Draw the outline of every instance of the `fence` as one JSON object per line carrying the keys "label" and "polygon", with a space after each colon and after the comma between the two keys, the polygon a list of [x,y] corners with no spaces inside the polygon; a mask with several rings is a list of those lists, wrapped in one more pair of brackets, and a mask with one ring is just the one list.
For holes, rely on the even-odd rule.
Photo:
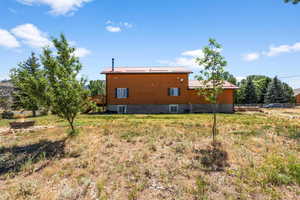
{"label": "fence", "polygon": [[233,106],[238,107],[247,107],[251,108],[249,107],[258,108],[293,108],[297,106],[300,106],[300,104],[292,103],[275,103],[273,104],[236,104]]}

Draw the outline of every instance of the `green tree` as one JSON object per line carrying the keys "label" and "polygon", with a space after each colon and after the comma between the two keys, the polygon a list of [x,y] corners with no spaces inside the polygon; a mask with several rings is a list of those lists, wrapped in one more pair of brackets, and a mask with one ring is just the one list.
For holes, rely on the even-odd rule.
{"label": "green tree", "polygon": [[224,78],[225,71],[224,68],[227,64],[225,58],[220,54],[222,47],[215,39],[209,39],[209,45],[204,47],[202,51],[204,55],[203,58],[197,58],[196,61],[199,65],[203,67],[203,71],[202,69],[197,79],[203,82],[203,87],[199,89],[199,95],[203,95],[207,101],[211,103],[213,107],[212,112],[213,110],[213,124],[212,128],[213,144],[214,146],[216,143],[217,127],[217,116],[216,114],[217,110],[218,96],[223,92]]}
{"label": "green tree", "polygon": [[104,95],[106,93],[105,82],[100,80],[91,80],[88,85],[88,90],[89,88],[90,94],[91,96]]}
{"label": "green tree", "polygon": [[60,38],[56,39],[55,37],[52,41],[56,50],[55,55],[50,48],[45,48],[43,51],[42,60],[45,70],[46,75],[50,85],[51,101],[51,105],[53,112],[63,119],[67,120],[71,129],[70,135],[74,135],[76,132],[74,125],[75,119],[81,110],[81,106],[85,103],[87,96],[87,90],[84,89],[85,81],[84,79],[78,80],[77,77],[82,67],[78,57],[74,56],[75,48],[71,47],[63,34],[61,34]]}
{"label": "green tree", "polygon": [[[235,97],[235,102],[239,104],[252,103],[264,103],[264,99],[267,92],[267,90],[268,86],[272,79],[266,76],[260,75],[252,75],[248,76],[239,82],[238,85],[240,89],[237,92],[236,99]],[[248,91],[246,88],[248,81],[249,80],[251,80],[253,83],[255,87],[256,95],[257,96],[256,101],[249,101],[245,102],[245,96],[247,95]]]}
{"label": "green tree", "polygon": [[283,103],[285,102],[285,98],[283,90],[281,81],[276,77],[275,76],[271,82],[270,82],[268,87],[267,92],[265,99],[265,103]]}
{"label": "green tree", "polygon": [[21,108],[32,111],[32,115],[36,117],[36,111],[42,106],[46,105],[45,101],[47,94],[46,89],[47,91],[47,81],[45,78],[44,73],[40,66],[39,60],[33,52],[30,57],[26,61],[19,64],[17,68],[13,68],[10,73],[10,77],[13,84],[17,89],[14,95],[16,101],[14,105],[15,108]]}
{"label": "green tree", "polygon": [[300,1],[300,0],[283,0],[287,3],[291,3],[290,2],[294,4],[298,4]]}
{"label": "green tree", "polygon": [[288,84],[283,82],[282,85],[284,97],[284,103],[294,103],[295,101],[294,91],[293,88],[291,88]]}
{"label": "green tree", "polygon": [[257,97],[256,88],[251,78],[247,78],[246,85],[244,91],[243,103],[248,104],[258,103],[257,102]]}

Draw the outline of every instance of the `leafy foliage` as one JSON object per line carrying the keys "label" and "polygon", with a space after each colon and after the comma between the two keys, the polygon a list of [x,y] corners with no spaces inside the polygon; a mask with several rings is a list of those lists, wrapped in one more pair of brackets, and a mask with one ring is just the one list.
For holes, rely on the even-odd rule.
{"label": "leafy foliage", "polygon": [[62,34],[59,39],[53,39],[53,44],[57,51],[57,55],[53,55],[52,49],[47,48],[43,49],[42,62],[45,68],[45,72],[50,85],[51,99],[51,105],[54,112],[60,117],[67,120],[71,128],[71,135],[77,132],[74,127],[74,121],[77,115],[81,110],[81,106],[84,104],[88,93],[84,88],[85,81],[84,79],[78,80],[77,78],[78,74],[82,67],[82,66],[78,58],[74,54],[75,48],[69,46],[68,42],[64,35]]}
{"label": "leafy foliage", "polygon": [[90,94],[91,96],[104,95],[106,91],[105,90],[105,82],[100,80],[91,80],[88,85],[88,89],[90,90]]}

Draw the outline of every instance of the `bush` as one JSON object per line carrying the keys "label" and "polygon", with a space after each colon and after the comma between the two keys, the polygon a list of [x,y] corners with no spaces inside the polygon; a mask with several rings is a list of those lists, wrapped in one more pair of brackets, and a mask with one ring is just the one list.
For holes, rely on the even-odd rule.
{"label": "bush", "polygon": [[4,111],[2,114],[2,119],[13,119],[14,117],[14,113],[10,111]]}

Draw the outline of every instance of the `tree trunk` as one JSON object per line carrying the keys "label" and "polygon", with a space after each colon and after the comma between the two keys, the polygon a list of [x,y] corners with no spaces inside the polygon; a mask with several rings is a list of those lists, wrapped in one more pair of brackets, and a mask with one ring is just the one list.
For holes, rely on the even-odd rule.
{"label": "tree trunk", "polygon": [[36,110],[32,110],[32,116],[35,117],[36,117]]}
{"label": "tree trunk", "polygon": [[212,129],[213,137],[213,146],[215,146],[216,142],[217,128],[217,121],[216,108],[216,104],[214,104],[213,113],[213,125]]}
{"label": "tree trunk", "polygon": [[71,129],[73,133],[75,130],[73,123],[73,121],[68,122],[70,123]]}

